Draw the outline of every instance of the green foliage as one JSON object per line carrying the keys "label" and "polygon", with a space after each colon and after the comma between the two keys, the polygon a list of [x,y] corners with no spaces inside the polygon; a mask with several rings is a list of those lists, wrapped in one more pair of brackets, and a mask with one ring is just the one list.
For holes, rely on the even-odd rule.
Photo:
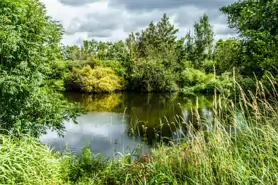
{"label": "green foliage", "polygon": [[235,39],[228,39],[230,40],[222,41],[224,40],[219,40],[216,44],[214,54],[214,59],[216,62],[216,72],[221,74],[222,73],[226,71],[232,72],[233,71],[233,67],[237,67],[237,71],[240,71],[242,67],[240,64],[241,58],[241,44],[239,40]]}
{"label": "green foliage", "polygon": [[75,61],[76,60],[83,60],[87,59],[88,56],[89,58],[89,53],[85,53],[84,50],[81,50],[80,47],[76,46],[62,46],[62,53],[65,60],[71,60]]}
{"label": "green foliage", "polygon": [[89,41],[90,40],[84,40],[83,42],[83,46],[80,47],[76,46],[64,46],[62,47],[63,51],[63,56],[65,60],[76,60],[81,61],[92,60],[92,58],[95,60],[114,60],[125,61],[127,57],[127,49],[125,44],[123,41],[115,42],[116,43],[109,42],[105,42],[93,40]]}
{"label": "green foliage", "polygon": [[214,73],[216,69],[215,70],[215,66],[217,62],[213,60],[204,60],[202,64],[202,67],[206,73]]}
{"label": "green foliage", "polygon": [[46,11],[44,6],[37,0],[30,0],[14,1],[4,0],[0,2],[0,57],[0,113],[1,111],[0,120],[1,124],[0,129],[7,129],[12,131],[12,133],[18,135],[22,133],[27,133],[36,137],[45,132],[47,128],[57,130],[60,134],[63,129],[62,121],[77,117],[76,109],[65,101],[56,93],[44,84],[46,77],[45,73],[51,64],[60,54],[59,41],[60,43],[62,29],[60,25],[53,21],[50,17],[46,16]]}
{"label": "green foliage", "polygon": [[53,129],[58,131],[58,133],[62,133],[64,128],[62,122],[69,119],[73,116],[77,116],[77,110],[74,105],[67,104],[69,103],[63,99],[63,97],[56,93],[52,90],[46,87],[41,87],[35,84],[39,83],[36,76],[24,77],[20,75],[12,74],[14,75],[5,75],[5,78],[0,78],[0,87],[2,92],[1,101],[1,129],[13,130],[13,134],[27,133],[33,136],[37,137],[41,134],[45,132],[48,128]]}
{"label": "green foliage", "polygon": [[187,60],[192,61],[194,65],[195,68],[200,68],[202,64],[202,62],[206,59],[211,59],[212,57],[212,52],[214,37],[214,33],[212,29],[212,25],[209,23],[209,19],[207,15],[204,15],[200,18],[199,23],[194,23],[194,31],[192,36],[190,32],[186,35],[185,39],[186,43],[185,48],[186,56]]}
{"label": "green foliage", "polygon": [[81,61],[77,61],[79,62],[81,66],[79,66],[79,68],[83,67],[87,65],[88,65],[92,68],[94,68],[98,66],[101,66],[102,64],[102,62],[98,59],[95,57],[91,57],[91,58]]}
{"label": "green foliage", "polygon": [[183,94],[206,93],[213,93],[215,89],[219,92],[226,93],[224,94],[229,95],[232,88],[232,79],[230,74],[226,73],[221,76],[216,77],[212,74],[207,74],[199,70],[197,70],[193,68],[188,68],[182,72],[180,78],[180,84],[181,84],[183,88],[182,93],[183,91]]}
{"label": "green foliage", "polygon": [[164,14],[160,21],[156,24],[155,25],[152,21],[150,24],[148,28],[146,29],[136,33],[135,43],[136,55],[137,53],[136,58],[152,58],[156,56],[160,56],[164,58],[169,58],[171,54],[174,50],[176,46],[177,38],[176,34],[179,30],[174,27],[174,25],[170,23],[169,18],[166,14]]}
{"label": "green foliage", "polygon": [[55,22],[49,17],[45,15],[46,13],[45,9],[41,3],[37,0],[30,0],[14,1],[4,0],[0,2],[1,11],[0,9],[0,25],[1,55],[0,59],[1,61],[1,65],[4,70],[8,70],[17,67],[21,62],[26,61],[29,67],[34,70],[38,70],[37,66],[41,63],[46,63],[55,58],[59,53],[59,45],[62,35],[61,36],[62,29],[60,25]]}
{"label": "green foliage", "polygon": [[[175,28],[165,13],[159,22],[155,23],[151,22],[147,28],[139,32],[130,34],[125,43],[121,41],[115,43],[105,42],[98,42],[94,40],[83,42],[83,46],[79,48],[79,52],[75,52],[78,48],[76,47],[72,48],[74,54],[85,54],[81,63],[82,67],[87,64],[94,68],[98,66],[111,68],[115,71],[117,75],[124,78],[124,89],[139,91],[153,92],[154,91],[160,92],[165,91],[177,91],[185,86],[183,78],[181,80],[182,73],[186,68],[191,67],[203,69],[208,73],[214,72],[216,62],[212,60],[212,48],[214,34],[207,15],[203,15],[200,19],[199,23],[195,23],[193,36],[189,32],[185,38],[177,39],[177,33],[179,30]],[[75,80],[75,86],[82,81]],[[200,85],[205,88],[210,86]],[[76,87],[76,89],[81,89],[81,87]],[[90,92],[92,90],[82,90]]]}
{"label": "green foliage", "polygon": [[90,149],[90,145],[88,143],[87,145],[83,147],[81,153],[77,155],[73,155],[72,153],[65,151],[63,154],[61,165],[62,175],[62,179],[63,177],[64,181],[75,182],[83,177],[87,177],[88,178],[93,177],[94,173],[96,173],[104,169],[105,165],[105,162],[102,156],[93,154]]}
{"label": "green foliage", "polygon": [[264,73],[265,70],[270,70],[274,75],[277,71],[274,69],[278,67],[278,57],[277,53],[278,43],[278,29],[277,31],[278,24],[277,17],[278,7],[278,3],[276,0],[264,1],[246,0],[242,0],[234,3],[228,6],[220,8],[222,12],[228,15],[228,22],[231,28],[235,28],[240,33],[242,44],[242,48],[243,56],[241,64],[242,66],[242,74],[252,76],[255,70],[257,76],[261,77]]}
{"label": "green foliage", "polygon": [[175,81],[175,77],[172,72],[171,69],[166,70],[162,60],[155,60],[153,59],[151,60],[137,59],[132,66],[131,81],[131,86],[135,89],[137,90],[150,92],[153,91],[176,91],[178,87],[177,86]]}
{"label": "green foliage", "polygon": [[193,68],[188,68],[182,72],[181,75],[181,84],[183,84],[185,86],[195,86],[196,84],[203,83],[213,78],[214,77],[213,74],[207,75],[203,72],[199,70],[197,70]]}
{"label": "green foliage", "polygon": [[127,73],[126,72],[126,68],[123,67],[122,62],[115,60],[104,60],[101,62],[101,66],[110,68],[115,71],[118,76],[122,77],[126,77]]}
{"label": "green foliage", "polygon": [[124,89],[123,88],[122,83],[122,79],[116,75],[114,71],[110,68],[97,67],[93,69],[89,66],[86,66],[81,69],[74,68],[71,74],[69,74],[68,83],[69,88],[74,89],[72,90],[77,90],[92,93],[90,92],[102,93],[111,92]]}
{"label": "green foliage", "polygon": [[25,136],[20,139],[10,136],[0,135],[0,174],[0,184],[62,184],[61,171],[61,166],[60,161],[58,155],[52,153],[52,151],[46,146],[39,143],[36,139]]}

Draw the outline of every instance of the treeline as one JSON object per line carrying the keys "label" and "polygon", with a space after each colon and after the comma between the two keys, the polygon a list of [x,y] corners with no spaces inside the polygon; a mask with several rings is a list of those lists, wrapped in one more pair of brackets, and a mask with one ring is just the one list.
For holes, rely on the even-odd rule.
{"label": "treeline", "polygon": [[[195,24],[192,32],[186,33],[184,37],[180,38],[176,36],[178,31],[170,21],[165,13],[158,23],[151,22],[147,28],[136,33],[131,33],[126,40],[113,43],[111,42],[98,42],[94,40],[89,41],[87,40],[83,41],[83,46],[62,46],[62,58],[52,66],[52,74],[51,79],[55,79],[56,86],[69,90],[74,90],[86,92],[110,92],[118,90],[147,91],[181,91],[185,93],[197,93],[212,92],[216,89],[222,92],[229,92],[232,87],[234,76],[243,87],[251,88],[253,79],[264,79],[270,73],[276,75],[278,65],[277,54],[277,21],[272,22],[276,19],[277,7],[274,2],[261,2],[257,3],[247,2],[240,2],[229,6],[221,8],[221,11],[228,16],[228,22],[230,27],[235,29],[239,32],[239,37],[226,40],[219,40],[214,45],[214,35],[212,26],[207,15],[203,15]],[[260,16],[264,12],[264,19]],[[60,80],[58,84],[56,80]]]}
{"label": "treeline", "polygon": [[[136,33],[131,33],[126,40],[113,43],[111,42],[98,42],[94,40],[89,41],[85,40],[82,47],[74,46],[64,46],[62,49],[63,58],[52,66],[52,74],[51,79],[58,79],[60,83],[55,82],[57,86],[62,85],[68,90],[74,90],[86,92],[111,92],[117,90],[125,90],[151,92],[174,91],[181,91],[189,93],[200,92],[213,92],[214,88],[223,89],[229,89],[232,83],[229,73],[220,74],[216,76],[214,73],[215,60],[214,49],[214,34],[207,15],[203,15],[195,25],[193,33],[187,33],[185,37],[181,38],[176,37],[178,30],[170,22],[165,13],[157,24],[151,22],[148,28]],[[107,75],[108,70],[110,75]]]}

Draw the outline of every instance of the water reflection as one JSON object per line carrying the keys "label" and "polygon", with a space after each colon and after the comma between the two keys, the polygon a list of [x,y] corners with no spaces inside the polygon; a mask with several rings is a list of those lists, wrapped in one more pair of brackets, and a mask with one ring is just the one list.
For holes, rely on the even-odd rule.
{"label": "water reflection", "polygon": [[49,132],[41,138],[41,143],[46,143],[52,147],[54,147],[54,151],[64,151],[66,148],[66,144],[69,144],[69,149],[74,152],[81,151],[81,148],[85,146],[89,141],[91,144],[91,150],[95,153],[100,153],[106,156],[111,156],[117,152],[125,153],[126,152],[132,152],[137,149],[139,145],[143,153],[148,153],[149,147],[141,144],[141,140],[137,139],[130,139],[126,132],[126,126],[124,118],[122,114],[102,112],[91,112],[78,118],[78,124],[74,124],[73,122],[65,122],[66,132],[64,137],[60,137],[54,132]]}
{"label": "water reflection", "polygon": [[[92,141],[92,146],[91,150],[95,153],[101,153],[106,156],[111,156],[115,154],[115,151],[120,152],[132,151],[136,149],[138,145],[143,145],[143,153],[149,152],[149,146],[153,145],[157,139],[164,138],[165,142],[169,139],[176,139],[180,137],[182,133],[186,133],[186,123],[191,122],[197,128],[199,127],[197,119],[211,119],[212,113],[210,109],[212,105],[211,101],[208,97],[188,98],[181,97],[177,94],[152,94],[130,93],[106,94],[100,94],[88,95],[71,93],[64,95],[72,102],[79,102],[89,113],[78,118],[78,125],[71,122],[65,123],[66,129],[65,137],[61,138],[54,132],[50,132],[41,138],[41,141],[48,144],[58,150],[64,150],[67,142],[71,150],[75,151],[79,151],[87,142]],[[145,138],[146,143],[141,142]],[[196,108],[197,112],[194,112]]]}

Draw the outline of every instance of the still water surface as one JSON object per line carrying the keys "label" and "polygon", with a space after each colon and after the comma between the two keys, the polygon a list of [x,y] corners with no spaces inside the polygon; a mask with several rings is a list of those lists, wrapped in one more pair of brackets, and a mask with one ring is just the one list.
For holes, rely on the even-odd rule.
{"label": "still water surface", "polygon": [[212,103],[210,98],[202,96],[190,98],[186,98],[175,94],[158,94],[126,93],[108,94],[98,94],[90,95],[73,93],[65,94],[66,98],[71,102],[78,102],[86,109],[88,113],[77,118],[78,124],[71,122],[64,122],[66,130],[64,137],[60,137],[54,132],[48,131],[48,133],[40,138],[41,142],[48,145],[57,151],[62,151],[66,149],[66,143],[71,151],[78,152],[89,142],[91,143],[90,148],[93,153],[100,153],[105,156],[109,157],[115,155],[116,152],[126,153],[127,152],[134,152],[139,147],[143,153],[148,153],[150,149],[158,139],[166,141],[170,139],[176,139],[181,137],[181,133],[187,132],[183,126],[179,126],[175,123],[183,123],[184,126],[187,122],[197,123],[195,114],[191,111],[197,109],[201,119],[211,119],[212,115],[211,107]]}

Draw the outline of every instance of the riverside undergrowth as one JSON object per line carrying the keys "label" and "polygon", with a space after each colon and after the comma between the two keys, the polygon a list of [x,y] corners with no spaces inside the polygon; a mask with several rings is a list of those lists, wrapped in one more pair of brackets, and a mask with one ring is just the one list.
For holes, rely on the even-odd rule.
{"label": "riverside undergrowth", "polygon": [[29,138],[17,139],[10,136],[1,136],[1,146],[0,157],[1,163],[0,184],[15,184],[20,182],[24,184],[278,184],[278,130],[277,126],[278,114],[278,104],[277,81],[270,75],[268,88],[257,80],[256,92],[247,92],[242,90],[240,86],[235,83],[239,90],[237,96],[232,100],[220,95],[215,94],[213,113],[213,120],[211,124],[205,120],[197,119],[202,129],[196,130],[192,124],[188,123],[185,135],[185,141],[176,143],[171,141],[169,145],[162,144],[152,150],[152,154],[140,156],[138,160],[132,160],[132,154],[125,154],[120,160],[106,159],[91,153],[88,147],[84,148],[80,157],[66,152],[61,158],[55,153],[51,152],[48,148]]}

